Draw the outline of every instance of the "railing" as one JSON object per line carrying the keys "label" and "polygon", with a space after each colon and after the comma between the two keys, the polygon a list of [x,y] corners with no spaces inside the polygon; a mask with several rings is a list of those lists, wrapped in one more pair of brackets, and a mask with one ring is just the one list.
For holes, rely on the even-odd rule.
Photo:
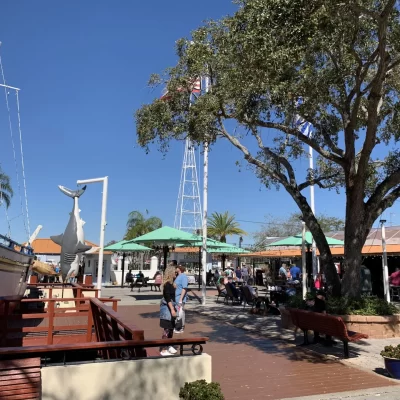
{"label": "railing", "polygon": [[[91,297],[90,303],[97,342],[121,341],[132,340],[139,341],[144,340],[144,331],[138,328],[134,325],[122,319],[120,315],[97,299]],[[118,357],[119,355],[117,350],[111,350],[103,352],[103,358],[109,359]],[[137,349],[136,357],[142,357],[146,355],[139,349]]]}
{"label": "railing", "polygon": [[[55,298],[33,299],[21,299],[21,309],[26,305],[37,303],[46,303],[49,305],[40,312],[34,312],[22,314],[9,314],[8,310],[11,302],[16,301],[11,298],[5,299],[5,311],[3,315],[0,315],[0,345],[6,344],[8,339],[9,334],[21,333],[26,335],[29,334],[39,334],[45,332],[47,333],[46,342],[49,345],[53,344],[54,337],[58,332],[62,331],[64,335],[75,335],[79,332],[84,335],[87,342],[92,342],[93,321],[92,314],[90,307],[90,298]],[[34,319],[47,320],[47,326],[26,326],[12,327],[10,321],[36,320]],[[57,318],[69,318],[73,319],[77,317],[86,317],[85,323],[78,321],[73,321],[69,324],[57,325],[55,322]],[[95,299],[101,303],[112,303],[112,309],[114,313],[117,309],[118,299],[113,299],[106,298],[102,299]],[[76,306],[68,307],[58,308],[56,303],[67,302],[72,301]]]}
{"label": "railing", "polygon": [[[207,337],[197,337],[195,338],[176,339],[142,340],[138,341],[134,340],[116,341],[99,342],[72,344],[32,346],[0,348],[0,360],[10,360],[16,358],[27,358],[38,357],[42,358],[44,366],[46,366],[49,358],[55,353],[62,355],[63,364],[68,364],[68,355],[75,354],[78,352],[90,352],[97,351],[101,354],[114,352],[115,356],[113,359],[127,360],[143,358],[147,357],[145,349],[148,348],[175,346],[179,347],[178,355],[182,356],[186,352],[190,352],[194,355],[201,355],[203,351],[203,345],[210,339]],[[192,345],[189,347],[184,347],[187,345]]]}
{"label": "railing", "polygon": [[48,289],[48,297],[51,298],[53,297],[53,289],[73,289],[74,297],[84,297],[84,292],[94,292],[95,296],[94,297],[98,298],[99,289],[95,288],[94,289],[94,285],[90,285],[73,283],[69,284],[59,283],[30,283],[27,288],[34,287],[40,289]]}
{"label": "railing", "polygon": [[[61,353],[63,362],[65,365],[70,354],[76,363],[76,357],[81,356],[81,352],[96,352],[105,360],[116,359],[127,360],[147,357],[146,348],[179,346],[179,355],[183,355],[186,350],[195,355],[202,354],[204,344],[208,341],[208,337],[201,337],[177,339],[145,340],[143,330],[123,319],[116,311],[117,299],[75,298],[72,299],[23,299],[25,303],[41,301],[50,302],[46,313],[22,315],[23,319],[36,318],[44,318],[47,314],[49,319],[48,327],[29,327],[23,332],[40,332],[47,331],[48,336],[47,345],[41,345],[18,347],[6,347],[0,348],[0,360],[9,360],[17,358],[29,358],[37,356],[43,359],[45,364],[53,354],[53,361],[58,360]],[[62,344],[52,344],[54,329],[54,317],[67,317],[73,315],[88,316],[88,325],[62,326],[57,329],[87,329],[86,336],[86,343]],[[55,303],[60,300],[85,301],[83,305],[61,309],[54,309]],[[92,328],[94,324],[97,342],[92,342]],[[12,314],[1,318],[6,322],[14,317]],[[94,358],[92,353],[88,358],[83,357],[82,361],[93,360]],[[106,302],[113,302],[113,308],[103,304]],[[68,314],[67,310],[76,312]],[[192,347],[184,347],[188,344]],[[57,313],[56,310],[64,311]]]}

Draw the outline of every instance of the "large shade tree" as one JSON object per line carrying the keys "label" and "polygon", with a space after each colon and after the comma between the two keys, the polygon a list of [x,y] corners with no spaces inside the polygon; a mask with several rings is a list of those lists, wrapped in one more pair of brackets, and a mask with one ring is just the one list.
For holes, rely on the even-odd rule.
{"label": "large shade tree", "polygon": [[[236,14],[217,21],[210,21],[192,33],[192,37],[177,41],[178,63],[163,75],[150,77],[150,84],[166,83],[169,91],[168,101],[157,99],[151,104],[145,105],[136,113],[138,141],[144,148],[156,140],[166,150],[170,138],[181,139],[187,136],[198,142],[213,142],[223,137],[239,150],[266,186],[282,186],[297,204],[308,227],[316,241],[329,287],[334,294],[340,294],[340,284],[324,233],[305,196],[304,190],[313,184],[326,188],[344,188],[346,198],[345,221],[345,274],[342,283],[342,294],[356,297],[360,291],[361,249],[374,222],[400,195],[400,152],[397,147],[400,136],[399,70],[400,58],[400,28],[398,6],[395,0],[241,0]],[[191,89],[194,77],[205,76],[210,80],[210,89],[190,105],[188,93]],[[300,171],[294,167],[297,159],[307,155],[309,145],[317,155],[317,166],[312,170]],[[296,124],[296,114],[314,125],[313,136],[301,135]]]}
{"label": "large shade tree", "polygon": [[[158,229],[162,227],[162,220],[157,217],[150,217],[146,218],[144,214],[138,211],[133,211],[129,213],[127,225],[127,230],[124,239],[126,240],[130,240],[143,235],[152,231]],[[149,213],[146,209],[146,215]]]}
{"label": "large shade tree", "polygon": [[7,208],[9,207],[11,203],[11,199],[13,196],[13,190],[11,185],[9,176],[4,173],[0,167],[0,206],[4,204],[5,204]]}
{"label": "large shade tree", "polygon": [[234,235],[246,235],[246,232],[240,228],[239,223],[235,219],[235,215],[230,215],[228,211],[223,213],[213,212],[208,222],[207,232],[209,237],[213,238],[221,242],[226,243],[227,236]]}

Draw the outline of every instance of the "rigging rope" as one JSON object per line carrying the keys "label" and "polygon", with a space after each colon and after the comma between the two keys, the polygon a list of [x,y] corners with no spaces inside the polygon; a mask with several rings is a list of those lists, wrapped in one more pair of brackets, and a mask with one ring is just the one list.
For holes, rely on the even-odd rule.
{"label": "rigging rope", "polygon": [[19,97],[18,90],[16,90],[17,111],[18,121],[19,136],[20,142],[21,162],[22,170],[22,176],[23,180],[24,192],[26,211],[26,218],[27,228],[28,240],[29,242],[30,234],[30,222],[29,220],[28,201],[26,183],[25,171],[24,158],[23,148],[22,135],[21,127],[20,112]]}
{"label": "rigging rope", "polygon": [[[18,167],[15,148],[14,138],[13,131],[12,127],[11,114],[8,98],[8,90],[5,86],[4,91],[5,89],[6,107],[7,107],[9,127],[12,145],[13,154],[15,167],[16,171],[17,184],[20,200],[22,215],[24,215],[25,217],[23,203],[19,178]],[[4,72],[1,55],[0,53],[0,67],[3,83],[6,86],[6,82]],[[26,232],[28,236],[29,241],[29,233],[26,221],[26,218],[24,218],[23,221]],[[6,210],[7,217],[9,223],[8,214]]]}

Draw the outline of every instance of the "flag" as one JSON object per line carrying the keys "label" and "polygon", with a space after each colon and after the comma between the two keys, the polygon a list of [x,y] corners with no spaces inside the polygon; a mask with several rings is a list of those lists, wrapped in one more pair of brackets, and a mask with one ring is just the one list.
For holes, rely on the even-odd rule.
{"label": "flag", "polygon": [[[189,90],[190,90],[190,94],[199,94],[201,91],[201,77],[198,77],[192,81],[190,86],[191,86]],[[168,90],[169,89],[165,88],[164,89],[160,98],[160,99],[164,100],[168,100],[170,97],[168,94]],[[177,89],[179,93],[180,92],[186,91],[188,89],[181,87],[180,87]]]}
{"label": "flag", "polygon": [[[311,138],[313,133],[313,125],[309,122],[307,122],[304,118],[297,114],[296,113],[294,122],[297,129],[298,129],[300,133],[309,138]],[[303,103],[303,98],[299,97],[296,102],[296,108],[299,106]]]}

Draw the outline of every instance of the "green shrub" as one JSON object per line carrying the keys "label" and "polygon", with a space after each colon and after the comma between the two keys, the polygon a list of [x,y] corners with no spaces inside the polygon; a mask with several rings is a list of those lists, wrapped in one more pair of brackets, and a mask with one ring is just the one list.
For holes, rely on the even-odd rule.
{"label": "green shrub", "polygon": [[179,396],[180,399],[189,400],[225,400],[221,390],[219,383],[212,382],[208,383],[204,380],[198,380],[190,383],[185,383],[184,387],[180,389]]}
{"label": "green shrub", "polygon": [[395,346],[391,346],[391,345],[389,346],[385,346],[383,351],[380,352],[381,356],[390,358],[399,359],[400,359],[400,345]]}
{"label": "green shrub", "polygon": [[342,315],[364,315],[377,316],[392,315],[398,313],[398,309],[394,305],[389,303],[385,300],[377,297],[371,296],[373,297],[362,297],[358,299],[352,299],[344,297],[338,298],[329,298],[327,301],[327,312],[331,314]]}
{"label": "green shrub", "polygon": [[[337,315],[360,315],[379,316],[392,315],[400,312],[394,305],[389,303],[385,300],[374,296],[362,297],[358,299],[354,299],[343,297],[336,298],[332,297],[328,298],[326,304],[327,313]],[[308,309],[306,302],[303,300],[301,295],[297,295],[289,297],[286,307],[291,308]],[[307,300],[311,298],[307,295]]]}
{"label": "green shrub", "polygon": [[307,309],[307,305],[305,300],[303,300],[302,295],[292,295],[294,296],[289,296],[286,304],[286,308],[305,309]]}

